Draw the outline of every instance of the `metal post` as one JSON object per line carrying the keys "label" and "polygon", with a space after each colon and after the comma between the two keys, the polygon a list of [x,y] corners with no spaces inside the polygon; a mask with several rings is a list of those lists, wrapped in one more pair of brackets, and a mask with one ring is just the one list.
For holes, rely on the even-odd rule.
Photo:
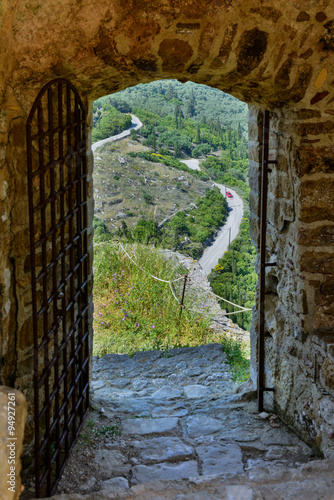
{"label": "metal post", "polygon": [[263,409],[264,377],[264,364],[265,348],[264,344],[265,338],[265,296],[266,242],[267,216],[268,173],[269,134],[269,111],[265,110],[263,118],[262,166],[261,185],[261,204],[260,227],[260,262],[259,285],[259,324],[258,347],[258,411],[262,413]]}
{"label": "metal post", "polygon": [[180,318],[181,318],[183,307],[184,309],[184,301],[186,285],[188,276],[188,272],[186,275],[185,273],[183,288],[181,301],[180,306]]}

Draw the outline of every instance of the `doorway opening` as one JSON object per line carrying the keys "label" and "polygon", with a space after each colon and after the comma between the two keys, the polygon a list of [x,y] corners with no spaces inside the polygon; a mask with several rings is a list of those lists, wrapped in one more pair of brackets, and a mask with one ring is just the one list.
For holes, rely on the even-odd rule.
{"label": "doorway opening", "polygon": [[[242,332],[238,325],[249,330],[251,321],[251,308],[255,302],[255,251],[249,237],[249,213],[247,105],[220,91],[190,82],[182,84],[176,80],[163,80],[138,85],[94,102],[93,111],[94,188],[95,204],[95,269],[102,269],[99,265],[99,255],[105,256],[104,240],[120,239],[122,243],[142,245],[178,252],[199,262],[204,271],[203,276],[208,275],[215,294],[228,300],[222,306],[229,314],[236,309],[240,312],[232,316],[233,321],[225,322],[225,333]],[[117,353],[121,342],[118,330],[113,336],[110,318],[122,314],[122,331],[139,331],[136,337],[145,339],[148,333],[145,319],[136,316],[132,308],[132,326],[127,302],[123,305],[126,315],[116,309],[122,303],[112,295],[95,301],[95,339],[99,342],[94,354],[111,353],[106,346],[107,341]],[[204,336],[197,333],[198,320],[193,326],[194,336],[159,335],[159,327],[149,334],[152,340],[136,347],[141,349],[159,346],[166,348],[176,345],[192,345]],[[184,268],[187,280],[183,302],[183,280],[175,283],[178,288],[177,299],[182,305],[193,309],[192,296],[197,295],[198,308],[207,309],[208,293],[199,287],[189,295],[191,277]],[[150,311],[160,305],[153,299],[144,309]],[[131,115],[132,127],[126,132],[121,131],[127,127]],[[147,274],[159,274],[158,269],[152,270]],[[128,282],[131,291],[133,284],[134,278]],[[166,291],[174,300],[168,285]],[[126,257],[131,268],[134,264]],[[229,304],[241,305],[240,309]],[[217,261],[224,256],[223,263]],[[145,325],[143,331],[138,325]],[[95,294],[99,293],[95,284]]]}

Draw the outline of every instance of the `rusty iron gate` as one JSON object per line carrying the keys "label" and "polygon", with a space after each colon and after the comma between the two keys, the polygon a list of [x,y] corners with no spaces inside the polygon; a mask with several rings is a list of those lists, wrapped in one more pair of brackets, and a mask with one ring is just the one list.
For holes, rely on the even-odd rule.
{"label": "rusty iron gate", "polygon": [[89,332],[88,287],[86,134],[86,112],[79,95],[74,86],[68,80],[58,79],[47,84],[39,93],[33,105],[27,123],[28,185],[29,200],[32,307],[34,338],[35,449],[36,497],[52,495],[76,439],[88,407],[89,399]]}
{"label": "rusty iron gate", "polygon": [[268,165],[277,163],[277,160],[269,160],[269,137],[270,115],[268,110],[265,110],[263,114],[262,137],[262,158],[261,181],[261,200],[260,223],[260,261],[259,284],[259,300],[258,304],[259,316],[258,345],[258,385],[257,389],[258,399],[258,411],[261,412],[264,410],[264,392],[273,392],[275,388],[267,388],[265,382],[265,302],[266,288],[265,284],[266,268],[276,266],[277,263],[267,262],[266,257],[267,211],[268,189]]}

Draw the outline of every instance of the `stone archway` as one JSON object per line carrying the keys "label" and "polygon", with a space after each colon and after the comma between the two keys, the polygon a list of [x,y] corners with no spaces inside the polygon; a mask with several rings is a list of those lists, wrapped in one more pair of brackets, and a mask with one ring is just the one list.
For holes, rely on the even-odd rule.
{"label": "stone archway", "polygon": [[[315,443],[326,455],[332,451],[333,402],[331,398],[322,393],[332,394],[334,361],[332,348],[334,320],[333,300],[334,292],[333,212],[332,207],[334,151],[331,145],[334,128],[333,86],[334,12],[328,0],[285,0],[278,5],[274,0],[253,0],[244,5],[225,0],[192,0],[180,6],[160,0],[122,3],[117,0],[82,1],[44,2],[16,0],[11,4],[4,2],[1,12],[0,51],[1,112],[0,127],[1,235],[0,296],[2,382],[19,388],[25,392],[30,403],[26,441],[31,444],[33,427],[31,382],[32,370],[32,331],[29,257],[26,253],[28,242],[25,124],[31,106],[40,88],[55,77],[67,78],[79,89],[88,110],[88,127],[91,121],[91,100],[141,82],[171,77],[207,84],[232,94],[250,104],[249,136],[252,230],[253,241],[258,245],[258,208],[261,109],[270,109],[272,118],[269,152],[277,161],[269,180],[268,254],[279,263],[277,271],[271,270],[267,277],[267,321],[266,370],[267,382],[276,386],[274,401],[276,410],[310,442]],[[87,188],[89,199],[89,242],[92,234],[92,160],[90,156]],[[257,320],[255,315],[253,329],[255,333]],[[255,364],[253,359],[253,377],[255,381]],[[253,332],[253,346],[257,338]]]}

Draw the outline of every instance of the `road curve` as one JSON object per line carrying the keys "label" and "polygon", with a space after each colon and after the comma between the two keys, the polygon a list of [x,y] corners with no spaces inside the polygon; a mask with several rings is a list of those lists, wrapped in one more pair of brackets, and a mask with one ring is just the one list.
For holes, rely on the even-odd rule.
{"label": "road curve", "polygon": [[[229,243],[233,241],[239,233],[239,229],[243,214],[243,202],[239,195],[233,190],[217,183],[212,183],[220,189],[221,193],[225,195],[226,189],[232,193],[233,198],[227,198],[227,203],[230,210],[226,223],[219,231],[213,244],[205,249],[203,254],[199,261],[199,263],[206,274],[208,275],[211,271],[218,263],[218,261],[228,249]],[[190,168],[194,170],[200,170],[199,165],[199,161],[194,159],[181,161],[184,163]]]}
{"label": "road curve", "polygon": [[99,147],[108,142],[113,142],[124,138],[130,135],[132,129],[137,130],[143,126],[143,123],[136,116],[131,114],[132,122],[132,124],[130,128],[122,132],[121,133],[107,138],[96,142],[91,146],[92,152],[93,152]]}

